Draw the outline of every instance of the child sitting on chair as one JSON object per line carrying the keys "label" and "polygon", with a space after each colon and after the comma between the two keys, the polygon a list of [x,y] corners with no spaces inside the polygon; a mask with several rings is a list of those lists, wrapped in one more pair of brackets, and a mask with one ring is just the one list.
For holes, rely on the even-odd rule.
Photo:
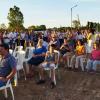
{"label": "child sitting on chair", "polygon": [[53,44],[51,44],[49,49],[46,54],[45,61],[40,65],[39,70],[40,79],[37,83],[37,84],[41,84],[45,83],[44,74],[43,72],[46,68],[48,70],[49,68],[50,72],[51,84],[51,88],[54,88],[56,84],[55,81],[55,68],[57,61],[57,57],[55,52],[54,51],[55,45]]}

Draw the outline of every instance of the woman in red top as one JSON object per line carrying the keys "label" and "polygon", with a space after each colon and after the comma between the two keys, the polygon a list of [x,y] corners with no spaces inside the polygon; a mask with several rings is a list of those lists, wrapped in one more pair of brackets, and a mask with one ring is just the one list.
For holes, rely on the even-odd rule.
{"label": "woman in red top", "polygon": [[91,52],[89,60],[87,62],[87,66],[86,67],[87,71],[96,71],[97,64],[98,65],[100,65],[100,43],[98,42],[96,43],[94,43],[93,46],[94,50]]}

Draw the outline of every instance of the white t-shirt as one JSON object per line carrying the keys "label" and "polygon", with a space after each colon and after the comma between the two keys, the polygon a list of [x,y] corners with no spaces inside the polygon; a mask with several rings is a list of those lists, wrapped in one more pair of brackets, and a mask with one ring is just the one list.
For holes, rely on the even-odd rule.
{"label": "white t-shirt", "polygon": [[78,34],[80,35],[77,35],[77,39],[83,39],[83,35],[82,34]]}
{"label": "white t-shirt", "polygon": [[59,32],[58,35],[59,39],[63,39],[64,37],[64,33]]}
{"label": "white t-shirt", "polygon": [[21,40],[25,39],[25,33],[21,33]]}
{"label": "white t-shirt", "polygon": [[8,35],[8,37],[11,41],[14,37],[14,36],[13,32],[10,32]]}

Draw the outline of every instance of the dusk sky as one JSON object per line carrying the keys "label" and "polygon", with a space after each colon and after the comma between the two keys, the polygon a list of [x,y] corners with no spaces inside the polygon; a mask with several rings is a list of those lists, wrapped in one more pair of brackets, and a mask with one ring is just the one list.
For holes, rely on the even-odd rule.
{"label": "dusk sky", "polygon": [[0,24],[5,22],[6,26],[8,22],[7,17],[9,10],[9,8],[14,6],[15,5],[19,7],[24,16],[24,26],[27,27],[31,25],[41,25],[43,24],[47,26],[48,27],[55,27],[66,26],[70,26],[71,14],[71,10],[70,12],[71,7],[72,7],[77,4],[78,6],[73,9],[73,20],[76,19],[78,14],[82,25],[86,25],[87,21],[100,22],[100,0],[0,0]]}

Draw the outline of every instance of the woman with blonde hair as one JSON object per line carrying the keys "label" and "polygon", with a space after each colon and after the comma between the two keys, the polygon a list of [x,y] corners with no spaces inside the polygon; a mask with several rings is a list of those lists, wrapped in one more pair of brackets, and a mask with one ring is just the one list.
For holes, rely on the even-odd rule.
{"label": "woman with blonde hair", "polygon": [[[37,46],[35,50],[33,50],[33,54],[32,58],[28,61],[29,68],[29,70],[30,68],[29,73],[27,73],[30,77],[32,74],[32,65],[37,66],[43,62],[45,58],[46,51],[47,51],[45,47],[43,45],[42,47],[43,41],[44,40],[40,39],[39,38]],[[30,74],[31,74],[31,75],[30,76]]]}

